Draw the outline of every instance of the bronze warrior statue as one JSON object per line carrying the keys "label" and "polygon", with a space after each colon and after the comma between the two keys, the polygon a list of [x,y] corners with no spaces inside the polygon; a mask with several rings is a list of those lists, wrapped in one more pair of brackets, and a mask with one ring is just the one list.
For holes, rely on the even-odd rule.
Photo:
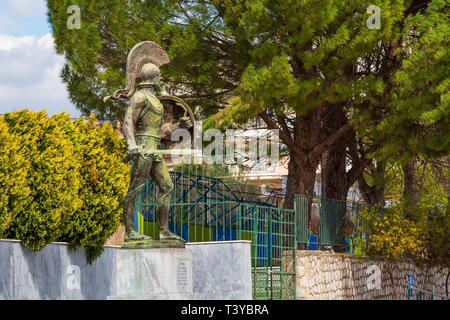
{"label": "bronze warrior statue", "polygon": [[[127,88],[116,91],[112,96],[105,97],[105,103],[110,97],[114,100],[123,98],[131,100],[126,111],[122,131],[128,147],[127,157],[132,163],[130,186],[124,202],[124,222],[126,230],[125,242],[151,240],[151,238],[137,233],[134,227],[134,216],[137,202],[140,192],[144,186],[148,177],[155,181],[159,189],[159,197],[156,204],[156,208],[160,239],[170,239],[183,240],[168,230],[168,220],[170,200],[170,194],[173,188],[173,183],[163,158],[161,156],[161,152],[157,152],[161,140],[160,131],[163,121],[164,107],[156,95],[157,90],[160,85],[160,66],[170,62],[166,53],[157,43],[146,41],[138,44],[130,51],[127,62]],[[181,117],[178,126],[171,126],[172,128],[181,127],[188,129],[193,126],[191,118],[187,117]],[[193,115],[190,109],[189,115]]]}

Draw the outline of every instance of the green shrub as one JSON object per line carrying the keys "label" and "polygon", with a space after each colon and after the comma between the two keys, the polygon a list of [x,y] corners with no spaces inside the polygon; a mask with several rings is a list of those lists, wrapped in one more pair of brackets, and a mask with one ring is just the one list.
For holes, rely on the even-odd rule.
{"label": "green shrub", "polygon": [[421,254],[424,244],[425,226],[421,223],[414,222],[404,218],[404,206],[401,204],[397,204],[389,208],[381,210],[375,206],[370,208],[366,207],[358,213],[359,220],[364,231],[368,233],[367,239],[356,238],[354,241],[362,248],[361,254],[366,256],[377,257],[382,257],[389,260],[394,260],[403,257],[413,257]]}
{"label": "green shrub", "polygon": [[63,240],[69,242],[75,247],[87,247],[88,261],[102,253],[103,244],[117,229],[120,225],[122,216],[122,203],[127,191],[129,180],[129,167],[122,162],[126,152],[126,147],[123,139],[118,139],[118,133],[109,125],[105,124],[99,128],[95,126],[95,118],[91,117],[88,123],[80,119],[73,124],[73,131],[70,135],[75,147],[77,158],[81,164],[79,174],[81,186],[78,195],[82,203],[72,218],[69,230],[64,236]]}
{"label": "green shrub", "polygon": [[5,238],[9,237],[6,233],[10,228],[12,222],[20,211],[21,213],[27,206],[27,199],[29,203],[30,190],[27,184],[27,175],[29,167],[29,163],[25,159],[19,152],[20,145],[17,137],[9,132],[7,124],[1,116],[0,119],[0,193],[0,238]]}
{"label": "green shrub", "polygon": [[89,261],[99,255],[106,240],[117,230],[121,221],[122,205],[129,182],[129,167],[121,162],[126,150],[124,141],[118,137],[118,132],[106,124],[100,127],[95,125],[96,119],[92,117],[89,121],[79,120],[72,123],[69,115],[61,114],[48,117],[45,112],[35,112],[22,111],[5,114],[0,123],[0,184],[2,191],[0,198],[0,236],[22,240],[23,245],[35,251],[40,250],[47,244],[56,241],[67,241],[74,248],[84,247]]}
{"label": "green shrub", "polygon": [[15,217],[11,224],[8,234],[22,241],[23,245],[34,251],[40,250],[47,244],[55,241],[61,237],[67,230],[71,216],[80,205],[78,195],[79,182],[78,178],[79,164],[74,155],[74,149],[73,145],[58,122],[67,120],[68,116],[57,116],[48,118],[45,112],[35,112],[22,111],[5,114],[4,118],[8,124],[10,132],[18,136],[20,148],[20,153],[30,164],[26,178],[30,193],[25,206]]}

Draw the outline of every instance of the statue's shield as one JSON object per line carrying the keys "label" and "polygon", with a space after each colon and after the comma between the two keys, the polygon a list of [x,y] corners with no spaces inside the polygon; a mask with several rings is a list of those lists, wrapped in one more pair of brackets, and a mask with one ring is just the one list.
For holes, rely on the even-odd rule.
{"label": "statue's shield", "polygon": [[162,124],[160,132],[161,142],[161,148],[169,150],[174,148],[175,145],[179,143],[179,141],[171,141],[171,134],[176,128],[180,127],[180,123],[188,121],[192,124],[187,130],[189,131],[191,138],[191,147],[192,149],[194,140],[193,137],[194,123],[195,119],[194,114],[188,104],[180,98],[168,95],[164,95],[158,97],[158,98],[164,106],[163,124]]}

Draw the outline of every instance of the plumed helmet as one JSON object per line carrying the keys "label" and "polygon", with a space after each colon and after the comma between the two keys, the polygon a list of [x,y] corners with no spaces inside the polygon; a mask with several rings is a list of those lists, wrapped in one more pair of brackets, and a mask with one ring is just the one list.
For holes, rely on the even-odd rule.
{"label": "plumed helmet", "polygon": [[140,73],[139,71],[139,80],[138,85],[147,84],[159,85],[160,70],[155,64],[151,63],[147,63],[142,66]]}
{"label": "plumed helmet", "polygon": [[[151,41],[145,41],[139,43],[131,49],[127,59],[126,78],[127,76],[126,84],[126,88],[122,89],[116,90],[113,95],[104,97],[104,103],[109,99],[117,100],[122,99],[129,99],[134,92],[136,82],[140,80],[139,76],[142,70],[145,79],[148,79],[155,71],[151,71],[155,67],[143,68],[144,65],[148,64],[152,64],[158,68],[162,65],[170,63],[170,60],[166,52],[157,44]],[[160,77],[156,76],[152,80],[148,80],[150,84],[159,84],[157,83],[153,83],[154,81],[158,82]],[[144,80],[143,84],[148,82]]]}

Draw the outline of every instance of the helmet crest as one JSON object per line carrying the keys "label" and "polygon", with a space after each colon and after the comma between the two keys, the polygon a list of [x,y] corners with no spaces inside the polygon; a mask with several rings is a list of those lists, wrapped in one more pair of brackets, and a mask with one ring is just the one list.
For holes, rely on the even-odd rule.
{"label": "helmet crest", "polygon": [[[126,76],[127,80],[125,89],[116,90],[113,95],[103,98],[105,103],[109,98],[116,100],[123,98],[128,100],[134,92],[136,81],[136,79],[143,76],[146,77],[158,73],[159,77],[159,66],[170,63],[170,59],[164,49],[156,43],[151,41],[145,41],[139,43],[133,47],[128,55],[127,63]],[[145,80],[153,80],[151,79],[145,78]],[[145,65],[145,70],[142,69]],[[157,68],[158,72],[155,72]],[[144,74],[140,73],[144,72]]]}

